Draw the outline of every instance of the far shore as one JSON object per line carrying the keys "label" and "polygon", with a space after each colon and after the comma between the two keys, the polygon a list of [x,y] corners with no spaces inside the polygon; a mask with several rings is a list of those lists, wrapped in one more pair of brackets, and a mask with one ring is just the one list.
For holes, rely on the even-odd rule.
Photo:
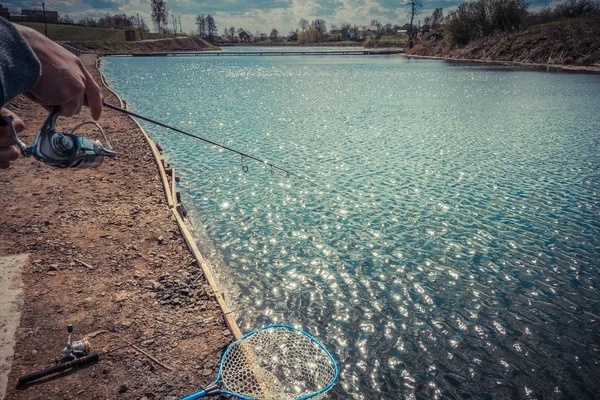
{"label": "far shore", "polygon": [[508,65],[524,67],[539,68],[544,68],[554,70],[562,70],[578,72],[600,73],[600,66],[586,66],[555,64],[528,63],[524,62],[503,61],[489,60],[475,59],[457,58],[433,56],[425,56],[406,53],[402,55],[408,58],[431,59],[468,63],[475,63],[499,65]]}

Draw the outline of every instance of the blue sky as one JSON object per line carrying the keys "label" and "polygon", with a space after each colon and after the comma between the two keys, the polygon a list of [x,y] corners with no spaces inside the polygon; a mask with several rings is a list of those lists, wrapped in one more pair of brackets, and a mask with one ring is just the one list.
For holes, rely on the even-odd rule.
{"label": "blue sky", "polygon": [[[268,33],[273,27],[286,34],[297,27],[300,18],[311,20],[318,18],[326,20],[328,29],[332,24],[340,25],[345,22],[360,25],[368,24],[374,18],[383,23],[402,24],[408,22],[406,0],[166,0],[170,12],[181,18],[184,31],[189,32],[195,29],[195,16],[202,13],[214,15],[220,34],[224,27],[242,27],[254,33],[258,31]],[[147,24],[151,27],[149,0],[45,0],[46,9],[55,10],[62,14],[67,14],[76,21],[82,17],[97,17],[107,13],[125,13],[132,16],[138,13],[145,18]],[[456,8],[462,0],[423,0],[423,8],[417,19],[423,20],[427,16],[437,7],[442,7],[446,13]],[[13,12],[18,12],[23,8],[29,9],[36,8],[41,9],[41,0],[0,0],[6,6]],[[553,6],[561,0],[530,0],[531,9],[540,8],[547,3]]]}

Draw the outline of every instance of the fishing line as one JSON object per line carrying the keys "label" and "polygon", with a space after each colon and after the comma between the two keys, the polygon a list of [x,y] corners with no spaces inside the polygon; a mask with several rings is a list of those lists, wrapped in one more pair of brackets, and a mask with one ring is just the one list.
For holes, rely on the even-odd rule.
{"label": "fishing line", "polygon": [[[329,199],[335,201],[338,205],[345,206],[344,200],[356,206],[351,208],[363,208],[373,206],[375,198],[374,194],[366,192],[368,189],[375,190],[373,183],[366,185],[371,187],[363,188],[364,196],[359,195],[352,193],[348,193],[343,190],[334,188],[328,184],[321,184],[313,180],[248,154],[210,140],[180,129],[108,103],[103,102],[104,106],[110,109],[121,112],[173,131],[196,139],[234,153],[240,155],[241,159],[241,167],[243,172],[248,172],[248,166],[245,159],[248,158],[270,167],[271,176],[275,169],[282,172],[289,176],[293,176],[309,183],[324,191],[311,194],[314,195],[327,195],[326,191],[330,193]],[[296,195],[294,200],[300,204],[302,203],[302,193]],[[348,234],[353,234],[360,237],[357,233],[357,229],[349,229]],[[238,312],[252,307],[248,305],[232,312]],[[397,179],[392,178],[392,182],[384,182],[393,185],[398,183]],[[301,290],[286,293],[293,296]],[[272,303],[278,299],[263,299]],[[337,219],[330,216],[326,218],[337,222]],[[341,261],[344,265],[349,261]],[[276,195],[272,190],[270,195]],[[306,195],[311,195],[310,192],[305,192]],[[286,292],[284,287],[281,291]],[[285,295],[281,292],[280,296]],[[336,253],[339,253],[336,248]]]}
{"label": "fishing line", "polygon": [[122,108],[105,102],[103,102],[103,105],[108,108],[124,113],[157,125],[182,134],[202,141],[240,155],[242,158],[242,168],[244,172],[248,172],[248,167],[244,162],[244,158],[248,158],[285,173],[289,176],[293,176],[307,181],[313,183],[315,183],[308,178],[297,174],[288,170],[248,154],[226,146],[202,137],[155,120]]}

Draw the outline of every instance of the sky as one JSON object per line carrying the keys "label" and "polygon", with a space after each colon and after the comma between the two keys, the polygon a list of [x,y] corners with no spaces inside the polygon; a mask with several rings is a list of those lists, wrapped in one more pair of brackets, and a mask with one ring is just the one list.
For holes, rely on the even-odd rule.
{"label": "sky", "polygon": [[[298,21],[302,18],[310,21],[318,18],[326,21],[328,30],[335,23],[338,27],[343,23],[362,25],[368,25],[372,19],[376,19],[383,24],[389,23],[402,25],[409,21],[407,0],[166,0],[170,13],[181,19],[184,32],[195,31],[195,17],[200,14],[211,14],[215,19],[220,34],[225,27],[243,28],[253,33],[258,32],[269,33],[274,27],[282,34],[287,34],[298,27]],[[75,22],[84,17],[97,17],[107,14],[124,13],[128,15],[138,14],[145,19],[147,26],[152,27],[150,15],[150,0],[45,0],[46,10],[57,10],[61,15],[68,14]],[[422,0],[423,8],[415,20],[416,25],[420,19],[422,24],[425,17],[430,15],[436,7],[444,8],[444,14],[457,8],[463,0]],[[0,0],[0,4],[7,6],[11,13],[18,13],[22,9],[42,9],[42,0]],[[546,3],[552,7],[562,0],[529,0],[530,9],[542,8]],[[172,19],[169,15],[169,27],[172,28]]]}

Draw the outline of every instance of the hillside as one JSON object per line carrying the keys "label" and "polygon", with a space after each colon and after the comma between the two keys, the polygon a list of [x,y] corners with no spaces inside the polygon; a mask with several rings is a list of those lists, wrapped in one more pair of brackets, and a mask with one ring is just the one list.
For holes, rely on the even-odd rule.
{"label": "hillside", "polygon": [[89,41],[65,41],[64,43],[78,49],[85,49],[97,53],[154,53],[167,52],[190,51],[220,50],[220,49],[197,37],[179,37],[175,38],[148,40],[132,42],[103,40]]}
{"label": "hillside", "polygon": [[407,51],[407,55],[431,56],[453,59],[465,59],[487,61],[496,61],[535,64],[544,64],[600,68],[600,17],[561,21],[533,26],[525,30],[509,34],[505,34],[473,40],[463,47],[450,47],[442,40],[438,41],[426,40]]}

